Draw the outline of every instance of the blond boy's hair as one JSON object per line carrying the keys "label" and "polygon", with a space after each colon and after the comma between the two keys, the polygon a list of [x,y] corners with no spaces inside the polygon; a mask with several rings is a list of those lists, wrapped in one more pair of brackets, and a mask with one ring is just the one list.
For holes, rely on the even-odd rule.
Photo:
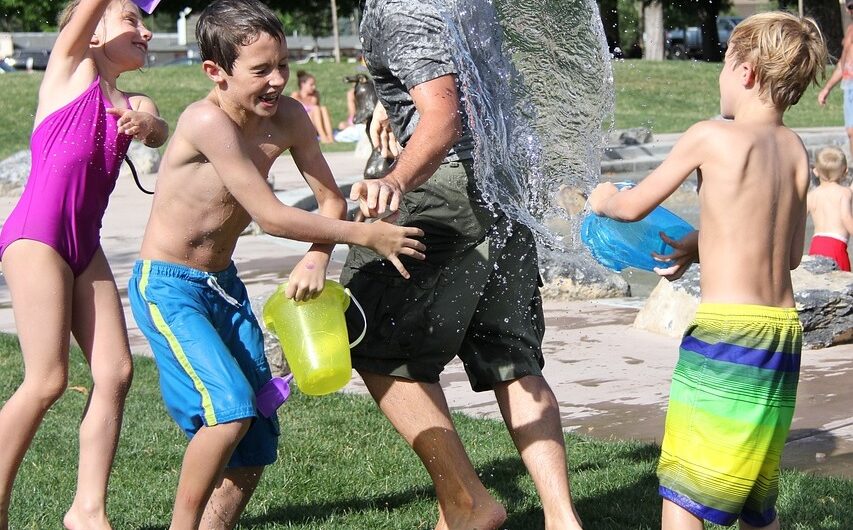
{"label": "blond boy's hair", "polygon": [[827,147],[820,150],[815,157],[815,171],[822,180],[826,180],[832,182],[837,182],[841,180],[846,176],[847,168],[847,161],[843,151],[835,147]]}
{"label": "blond boy's hair", "polygon": [[775,11],[752,15],[737,25],[732,33],[728,44],[729,52],[737,65],[747,62],[753,66],[761,97],[768,96],[775,107],[784,110],[797,103],[802,95],[811,83],[818,83],[818,77],[824,78],[827,59],[826,43],[814,19],[799,17],[787,12]]}

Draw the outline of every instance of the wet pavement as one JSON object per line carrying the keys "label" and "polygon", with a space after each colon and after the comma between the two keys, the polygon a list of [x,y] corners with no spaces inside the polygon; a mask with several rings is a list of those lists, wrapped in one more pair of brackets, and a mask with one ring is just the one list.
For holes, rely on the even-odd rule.
{"label": "wet pavement", "polygon": [[[545,374],[559,401],[565,430],[602,438],[635,439],[658,443],[662,434],[670,378],[678,353],[678,340],[634,329],[631,325],[643,299],[628,299],[570,302],[546,301]],[[853,478],[853,344],[805,352],[795,419],[783,460],[785,466],[821,473],[842,475]],[[101,243],[110,261],[125,303],[132,349],[138,355],[149,355],[147,344],[138,332],[126,302],[126,286],[132,265],[137,256],[152,199],[138,191],[130,178],[121,178],[104,219]],[[271,293],[307,249],[307,245],[263,235],[240,237],[234,259],[252,297]],[[460,362],[453,362],[441,378],[452,408],[479,417],[501,418],[492,393],[474,393],[469,386]],[[303,185],[289,157],[283,157],[273,166],[274,189],[295,198]],[[338,181],[353,181],[364,165],[351,153],[331,153],[326,155]],[[0,277],[0,331],[15,332],[8,290]],[[338,246],[328,273],[337,276],[347,248]],[[16,197],[0,197],[0,215],[4,219],[16,202]],[[361,379],[355,376],[346,391],[365,392]]]}

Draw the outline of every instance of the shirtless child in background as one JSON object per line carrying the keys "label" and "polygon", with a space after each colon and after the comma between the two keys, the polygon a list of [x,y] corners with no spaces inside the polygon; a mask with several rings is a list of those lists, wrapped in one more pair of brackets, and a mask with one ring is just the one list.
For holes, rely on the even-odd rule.
{"label": "shirtless child in background", "polygon": [[816,255],[828,257],[834,260],[841,271],[850,271],[851,269],[847,248],[849,236],[853,231],[853,210],[850,205],[853,201],[853,191],[842,184],[847,174],[847,163],[845,155],[839,148],[827,147],[817,153],[813,172],[819,180],[819,185],[809,193],[807,199],[808,211],[812,218],[814,226],[814,233],[809,250],[809,255]]}

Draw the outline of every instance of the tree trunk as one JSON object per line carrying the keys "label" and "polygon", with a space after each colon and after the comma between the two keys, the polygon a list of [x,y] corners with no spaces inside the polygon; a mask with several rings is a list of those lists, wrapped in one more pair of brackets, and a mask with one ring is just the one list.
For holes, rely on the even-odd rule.
{"label": "tree trunk", "polygon": [[655,0],[643,7],[643,58],[646,60],[664,60],[664,39],[663,16],[663,6],[661,0]]}
{"label": "tree trunk", "polygon": [[818,24],[826,40],[828,50],[831,56],[836,60],[840,57],[842,51],[843,29],[841,10],[836,0],[810,0],[804,3],[804,15],[813,18]]}
{"label": "tree trunk", "polygon": [[722,56],[717,27],[717,18],[719,14],[720,6],[720,0],[708,0],[701,14],[702,18],[701,26],[702,40],[702,55],[704,60],[710,62],[721,62]]}

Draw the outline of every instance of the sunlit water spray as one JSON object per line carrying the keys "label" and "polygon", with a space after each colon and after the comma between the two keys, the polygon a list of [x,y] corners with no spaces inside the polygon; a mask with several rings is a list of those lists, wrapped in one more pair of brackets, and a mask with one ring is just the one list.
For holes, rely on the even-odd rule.
{"label": "sunlit water spray", "polygon": [[600,156],[604,141],[603,124],[613,116],[613,82],[608,50],[596,3],[590,0],[431,0],[448,21],[449,33],[469,123],[475,138],[475,156],[478,185],[488,201],[498,205],[507,215],[529,227],[535,235],[541,251],[551,254],[580,277],[591,267],[592,259],[586,252],[579,252],[578,217],[570,215],[558,202],[558,193],[563,186],[586,192],[599,180]]}

